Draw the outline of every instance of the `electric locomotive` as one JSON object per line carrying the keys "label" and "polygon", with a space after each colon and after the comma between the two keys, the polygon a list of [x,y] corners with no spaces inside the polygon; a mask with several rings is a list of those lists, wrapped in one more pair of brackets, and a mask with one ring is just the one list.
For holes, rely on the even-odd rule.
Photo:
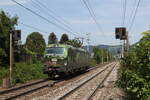
{"label": "electric locomotive", "polygon": [[81,48],[76,48],[72,46],[64,44],[51,44],[47,46],[45,52],[45,62],[44,73],[49,75],[50,78],[54,78],[54,77],[58,76],[62,77],[61,76],[72,74],[75,74],[76,72],[83,71],[87,70],[87,69],[89,66],[89,62],[90,58],[89,53],[85,50]]}

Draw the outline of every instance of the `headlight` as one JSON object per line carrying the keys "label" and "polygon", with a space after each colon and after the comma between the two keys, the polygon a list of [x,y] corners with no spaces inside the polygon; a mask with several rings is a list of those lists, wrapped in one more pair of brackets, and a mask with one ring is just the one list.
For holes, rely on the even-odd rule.
{"label": "headlight", "polygon": [[66,67],[67,63],[67,62],[65,62],[64,64]]}

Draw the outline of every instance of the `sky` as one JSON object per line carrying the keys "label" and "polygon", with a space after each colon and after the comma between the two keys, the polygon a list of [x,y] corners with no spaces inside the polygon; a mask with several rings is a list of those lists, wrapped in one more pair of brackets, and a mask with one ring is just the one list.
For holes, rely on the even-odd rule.
{"label": "sky", "polygon": [[[67,33],[71,39],[75,38],[76,37],[82,37],[87,38],[86,33],[90,33],[89,38],[90,36],[90,44],[93,45],[105,44],[110,45],[117,45],[121,43],[121,41],[115,39],[115,27],[119,27],[121,26],[123,11],[123,0],[87,0],[90,2],[91,6],[93,9],[97,21],[103,30],[103,32],[100,31],[91,17],[87,9],[82,0],[29,0],[15,0],[20,3],[26,7],[29,8],[47,19],[53,23],[57,23],[58,24],[62,27],[66,27],[59,23],[49,16],[49,14],[51,14],[56,18],[57,18],[62,21],[66,21],[64,22],[71,27],[75,33],[75,35],[72,34],[53,25],[33,14],[10,0],[0,0],[0,9],[6,11],[4,12],[8,12],[11,17],[16,16],[20,17],[19,18],[19,22],[29,25],[44,31],[45,32],[40,32],[43,36],[47,43],[48,39],[49,33],[54,32],[57,36],[59,40],[60,38],[63,33]],[[150,24],[149,20],[150,16],[150,0],[141,0],[141,1],[135,20],[132,28],[129,32],[129,40],[130,44],[132,44],[138,41],[139,41],[142,36],[141,33],[150,29]],[[131,22],[131,14],[133,13],[133,9],[135,8],[138,0],[127,0],[127,7],[126,11],[125,24],[124,26],[128,28]],[[22,43],[25,43],[26,39],[26,38],[30,33],[35,32],[39,32],[38,30],[32,29],[25,26],[19,23],[17,27],[16,25],[16,29],[21,29],[22,33]],[[47,11],[45,8],[41,8],[36,5],[39,1],[47,8],[51,10]],[[55,15],[49,11],[52,10],[56,15]],[[84,44],[86,45],[86,40],[84,40]]]}

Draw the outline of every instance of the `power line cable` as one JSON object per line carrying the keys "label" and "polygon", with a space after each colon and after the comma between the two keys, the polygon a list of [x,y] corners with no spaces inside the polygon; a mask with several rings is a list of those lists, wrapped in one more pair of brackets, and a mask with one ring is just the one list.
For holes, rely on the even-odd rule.
{"label": "power line cable", "polygon": [[122,25],[123,27],[125,23],[126,13],[127,0],[124,0],[123,3],[123,8],[122,21]]}
{"label": "power line cable", "polygon": [[89,0],[86,0],[87,3],[94,17],[96,18],[96,16],[94,12],[90,3]]}
{"label": "power line cable", "polygon": [[[64,26],[69,29],[69,30],[72,31],[72,32],[77,33],[77,32],[74,32],[74,30],[69,26],[64,21],[60,20],[54,16],[51,13],[48,13],[52,11],[50,9],[46,7],[46,5],[42,4],[42,2],[39,2],[38,0],[36,0],[37,2],[34,1],[34,0],[31,0],[36,6],[33,6],[38,9],[43,11],[43,14],[45,12],[49,17],[53,18],[56,21]],[[44,11],[47,10],[48,12]],[[43,8],[45,8],[45,10]],[[79,33],[78,34],[79,34]]]}
{"label": "power line cable", "polygon": [[129,17],[129,19],[127,23],[127,27],[129,27],[130,22],[133,15],[136,8],[136,6],[137,0],[134,0],[133,5],[133,7],[131,13]]}
{"label": "power line cable", "polygon": [[56,13],[55,12],[55,11],[50,9],[45,5],[38,0],[35,0],[37,3],[45,7],[45,9],[48,9],[46,10],[53,14],[58,18],[59,18],[64,22],[69,25],[71,25],[71,24],[60,16]]}
{"label": "power line cable", "polygon": [[72,32],[57,24],[52,22],[46,18],[35,12],[29,8],[28,8],[14,0],[10,0],[22,7],[29,11],[35,15],[46,21],[51,24],[55,26],[56,26],[56,27],[68,32],[69,33],[74,34],[72,35],[77,35]]}
{"label": "power line cable", "polygon": [[43,30],[37,28],[30,25],[28,25],[22,22],[17,22],[20,24],[27,27],[32,29],[37,30],[44,33],[50,33]]}
{"label": "power line cable", "polygon": [[95,14],[93,10],[90,10],[93,8],[89,8],[92,6],[89,7],[89,4],[91,3],[88,3],[84,0],[82,0],[89,12],[91,16],[98,28],[101,33],[104,33],[100,25],[97,21],[95,17]]}
{"label": "power line cable", "polygon": [[132,18],[131,23],[129,27],[129,31],[130,31],[134,23],[138,10],[141,0],[139,0],[137,6],[135,10],[135,12]]}

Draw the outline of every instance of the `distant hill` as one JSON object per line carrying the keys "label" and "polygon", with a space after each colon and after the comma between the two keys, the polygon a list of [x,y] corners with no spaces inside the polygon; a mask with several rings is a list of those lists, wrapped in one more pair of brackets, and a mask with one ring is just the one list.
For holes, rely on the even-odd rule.
{"label": "distant hill", "polygon": [[[89,48],[90,53],[94,52],[93,51],[93,49],[94,47],[107,49],[114,55],[118,55],[118,52],[121,51],[121,45],[105,45],[101,44],[103,45],[96,45],[98,46],[90,45]],[[83,46],[84,49],[87,49],[87,46]]]}

